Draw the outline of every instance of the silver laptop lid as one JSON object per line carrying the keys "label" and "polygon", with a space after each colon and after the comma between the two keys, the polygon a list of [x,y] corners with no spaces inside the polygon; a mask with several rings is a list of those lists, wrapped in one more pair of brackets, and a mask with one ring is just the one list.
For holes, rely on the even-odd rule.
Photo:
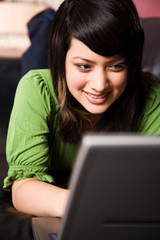
{"label": "silver laptop lid", "polygon": [[133,135],[121,135],[92,134],[84,136],[77,157],[70,182],[71,193],[66,213],[61,223],[59,240],[75,240],[90,239],[94,240],[101,239],[113,239],[160,239],[160,137],[156,137]]}

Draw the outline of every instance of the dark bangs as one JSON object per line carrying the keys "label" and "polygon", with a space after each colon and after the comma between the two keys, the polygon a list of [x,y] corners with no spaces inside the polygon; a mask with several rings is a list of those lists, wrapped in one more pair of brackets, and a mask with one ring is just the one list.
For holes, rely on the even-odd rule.
{"label": "dark bangs", "polygon": [[[75,3],[75,7],[73,11],[71,31],[73,36],[81,41],[89,47],[93,51],[100,55],[107,56],[119,55],[125,58],[129,62],[133,63],[135,58],[140,57],[141,59],[143,44],[143,31],[139,22],[140,21],[135,20],[135,13],[137,16],[137,12],[131,0],[120,0],[114,1],[110,0],[106,1],[101,1],[101,8],[99,5],[97,0],[76,0]],[[142,34],[142,42],[139,42],[139,34]],[[124,8],[124,1],[128,7],[128,11],[126,11],[126,5]],[[126,18],[128,20],[126,23]],[[91,15],[89,14],[91,11]],[[117,7],[114,6],[117,5]]]}

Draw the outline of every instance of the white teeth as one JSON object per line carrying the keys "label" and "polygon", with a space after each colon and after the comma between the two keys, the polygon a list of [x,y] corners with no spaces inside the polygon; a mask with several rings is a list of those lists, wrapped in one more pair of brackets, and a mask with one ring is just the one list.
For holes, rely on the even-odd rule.
{"label": "white teeth", "polygon": [[93,98],[97,99],[104,98],[106,96],[104,95],[100,96],[96,96],[88,93],[86,94],[90,96]]}

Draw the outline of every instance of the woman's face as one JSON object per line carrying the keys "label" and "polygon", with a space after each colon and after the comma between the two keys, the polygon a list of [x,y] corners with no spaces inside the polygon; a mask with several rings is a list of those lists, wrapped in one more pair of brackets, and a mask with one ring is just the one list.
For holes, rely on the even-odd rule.
{"label": "woman's face", "polygon": [[75,38],[72,38],[71,45],[67,53],[65,62],[66,76],[66,80],[68,88],[73,97],[89,112],[93,114],[101,114],[105,112],[121,95],[126,87],[127,81],[127,74],[128,70],[124,59],[120,58],[118,55],[111,57],[105,57],[97,54],[87,47],[84,43],[80,41]]}

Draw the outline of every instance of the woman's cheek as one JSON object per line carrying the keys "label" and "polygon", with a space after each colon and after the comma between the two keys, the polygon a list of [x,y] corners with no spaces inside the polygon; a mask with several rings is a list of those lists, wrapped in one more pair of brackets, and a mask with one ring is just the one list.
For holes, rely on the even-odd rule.
{"label": "woman's cheek", "polygon": [[111,81],[110,79],[110,81],[112,85],[112,86],[117,87],[125,87],[127,84],[127,72],[125,71],[126,72],[122,72],[110,74],[113,76],[110,76]]}
{"label": "woman's cheek", "polygon": [[85,78],[83,74],[76,71],[75,73],[74,71],[68,75],[68,81],[67,81],[70,85],[71,86],[77,89],[80,89],[84,87],[85,83]]}

